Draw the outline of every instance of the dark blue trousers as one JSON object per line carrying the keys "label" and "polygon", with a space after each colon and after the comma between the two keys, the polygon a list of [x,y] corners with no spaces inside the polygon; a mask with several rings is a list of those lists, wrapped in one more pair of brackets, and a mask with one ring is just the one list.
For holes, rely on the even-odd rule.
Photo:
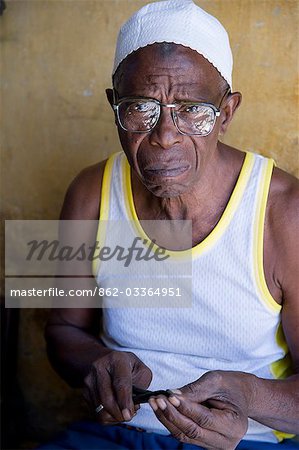
{"label": "dark blue trousers", "polygon": [[[101,426],[95,422],[87,421],[73,424],[64,432],[59,435],[51,442],[37,448],[47,450],[57,450],[61,449],[82,450],[200,450],[202,447],[182,443],[172,437],[153,433],[141,432],[134,429],[128,429],[122,426]],[[251,441],[243,441],[238,445],[237,450],[299,450],[299,443],[295,443],[286,439],[284,442],[277,444],[253,442]]]}

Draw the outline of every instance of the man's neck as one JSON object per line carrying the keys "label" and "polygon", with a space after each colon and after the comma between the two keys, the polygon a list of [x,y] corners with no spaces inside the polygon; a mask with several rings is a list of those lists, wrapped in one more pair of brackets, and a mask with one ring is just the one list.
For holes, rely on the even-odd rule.
{"label": "man's neck", "polygon": [[240,172],[244,158],[244,154],[221,143],[220,148],[208,167],[206,167],[202,175],[189,191],[179,196],[168,198],[155,196],[149,191],[145,187],[135,174],[132,175],[132,187],[135,206],[139,220],[192,220],[193,238],[193,245],[200,242],[213,230],[223,213],[231,196]]}

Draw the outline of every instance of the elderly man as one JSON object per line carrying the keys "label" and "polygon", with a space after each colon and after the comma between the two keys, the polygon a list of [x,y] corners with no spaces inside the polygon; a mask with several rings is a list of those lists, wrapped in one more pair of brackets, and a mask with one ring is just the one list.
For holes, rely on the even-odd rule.
{"label": "elderly man", "polygon": [[[123,152],[80,173],[68,190],[61,215],[62,219],[135,221],[148,220],[192,220],[192,308],[175,309],[107,308],[100,312],[93,309],[58,309],[52,311],[46,332],[50,359],[56,369],[73,387],[84,387],[85,396],[98,420],[77,425],[63,435],[60,442],[43,448],[168,449],[196,448],[215,449],[273,449],[280,441],[279,448],[297,448],[290,438],[299,431],[299,364],[299,344],[298,253],[294,245],[298,228],[298,185],[295,179],[274,166],[273,161],[251,153],[245,153],[220,142],[218,137],[225,133],[241,101],[241,94],[232,90],[232,58],[227,34],[220,23],[189,0],[170,0],[146,5],[123,26],[118,37],[113,78],[113,89],[107,89],[107,97],[113,109]],[[132,401],[132,387],[156,389],[174,389],[146,396],[149,402],[140,406],[142,398]],[[99,270],[94,274],[100,286],[107,286]]]}

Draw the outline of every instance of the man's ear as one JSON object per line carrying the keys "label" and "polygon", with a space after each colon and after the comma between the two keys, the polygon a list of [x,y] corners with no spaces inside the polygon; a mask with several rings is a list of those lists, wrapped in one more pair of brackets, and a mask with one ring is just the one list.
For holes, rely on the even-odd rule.
{"label": "man's ear", "polygon": [[109,103],[111,106],[112,108],[113,106],[113,89],[109,88],[107,88],[105,92],[106,92],[107,99]]}
{"label": "man's ear", "polygon": [[239,92],[233,92],[235,93],[231,93],[225,101],[225,105],[222,109],[222,114],[221,116],[222,118],[220,126],[219,133],[221,135],[225,134],[230,123],[233,117],[235,112],[240,105],[242,100],[242,94]]}

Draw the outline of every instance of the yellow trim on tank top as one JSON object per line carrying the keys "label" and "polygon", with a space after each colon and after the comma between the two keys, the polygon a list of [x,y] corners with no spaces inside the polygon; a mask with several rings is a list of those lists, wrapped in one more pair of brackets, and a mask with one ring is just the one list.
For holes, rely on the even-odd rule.
{"label": "yellow trim on tank top", "polygon": [[[111,184],[112,172],[115,160],[120,152],[114,154],[109,157],[106,163],[104,170],[101,189],[100,198],[100,208],[98,228],[97,229],[96,242],[100,244],[99,246],[102,247],[105,241],[106,231],[107,222],[109,218],[110,198]],[[92,273],[96,278],[99,268],[99,262],[98,253],[99,252],[95,251],[93,256],[92,267]]]}
{"label": "yellow trim on tank top", "polygon": [[292,362],[288,347],[285,338],[281,321],[277,328],[275,338],[277,344],[282,350],[284,352],[284,356],[280,359],[274,362],[270,366],[270,370],[272,374],[275,379],[284,379],[294,374],[292,367]]}
{"label": "yellow trim on tank top", "polygon": [[295,434],[290,434],[278,431],[273,431],[274,436],[275,435],[279,442],[281,442],[285,439],[290,439],[296,436]]}
{"label": "yellow trim on tank top", "polygon": [[273,312],[277,313],[281,311],[281,305],[278,304],[272,296],[268,288],[265,277],[263,264],[264,232],[264,228],[266,208],[270,185],[274,164],[272,158],[264,161],[263,165],[260,185],[260,189],[258,193],[256,211],[256,215],[254,225],[254,271],[256,284],[259,292],[259,297],[266,306]]}
{"label": "yellow trim on tank top", "polygon": [[[219,221],[209,235],[201,242],[189,250],[177,251],[166,250],[165,253],[174,258],[190,257],[190,250],[192,251],[192,257],[194,258],[200,255],[207,250],[223,235],[240,203],[249,179],[254,163],[254,155],[250,152],[246,152],[244,161],[237,181],[227,205]],[[151,241],[143,229],[138,218],[134,202],[131,181],[131,169],[126,157],[123,154],[122,167],[124,186],[123,185],[124,191],[125,204],[128,216],[134,224],[139,235],[148,241]],[[153,246],[154,249],[159,247]]]}

